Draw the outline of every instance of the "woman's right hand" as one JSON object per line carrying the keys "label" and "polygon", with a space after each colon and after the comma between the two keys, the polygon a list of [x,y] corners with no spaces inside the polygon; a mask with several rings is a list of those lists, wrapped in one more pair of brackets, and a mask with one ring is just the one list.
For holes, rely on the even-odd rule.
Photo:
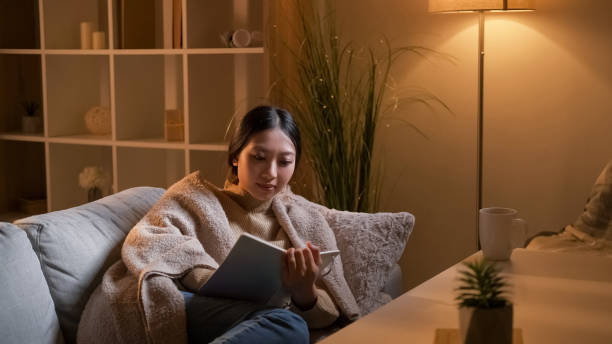
{"label": "woman's right hand", "polygon": [[285,266],[282,274],[284,286],[289,290],[293,301],[300,309],[308,309],[315,305],[317,300],[315,283],[318,277],[321,263],[320,254],[320,249],[308,241],[305,248],[288,248],[285,257]]}

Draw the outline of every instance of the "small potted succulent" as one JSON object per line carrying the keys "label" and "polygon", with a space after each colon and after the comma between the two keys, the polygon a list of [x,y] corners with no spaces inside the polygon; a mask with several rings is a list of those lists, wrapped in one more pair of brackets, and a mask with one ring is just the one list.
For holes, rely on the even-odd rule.
{"label": "small potted succulent", "polygon": [[513,305],[504,296],[507,284],[495,265],[484,259],[463,263],[467,269],[459,272],[461,285],[455,290],[459,293],[456,299],[459,303],[459,309],[460,331],[462,342],[471,344],[490,343],[511,344],[513,327]]}
{"label": "small potted succulent", "polygon": [[35,101],[22,101],[21,106],[25,113],[22,117],[22,132],[27,133],[38,133],[42,132],[42,117],[36,115],[38,111],[39,107],[39,103]]}

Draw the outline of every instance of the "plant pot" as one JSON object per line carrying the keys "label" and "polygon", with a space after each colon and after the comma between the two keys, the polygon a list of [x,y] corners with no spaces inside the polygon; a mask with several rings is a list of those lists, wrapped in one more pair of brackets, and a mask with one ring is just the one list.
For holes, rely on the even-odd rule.
{"label": "plant pot", "polygon": [[482,344],[489,343],[512,344],[513,318],[513,306],[509,305],[504,307],[485,309],[469,307],[459,307],[459,313],[460,331],[462,343],[469,344]]}
{"label": "plant pot", "polygon": [[22,132],[25,133],[32,134],[37,133],[41,133],[42,131],[42,117],[40,116],[22,116]]}
{"label": "plant pot", "polygon": [[96,187],[93,187],[88,189],[88,202],[92,202],[99,199],[103,197],[102,191],[100,188]]}

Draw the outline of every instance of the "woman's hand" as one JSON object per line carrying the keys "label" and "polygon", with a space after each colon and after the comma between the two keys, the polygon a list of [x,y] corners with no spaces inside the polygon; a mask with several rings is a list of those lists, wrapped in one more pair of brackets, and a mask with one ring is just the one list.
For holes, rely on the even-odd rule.
{"label": "woman's hand", "polygon": [[319,275],[319,268],[321,263],[320,256],[320,249],[307,241],[305,248],[288,248],[285,257],[285,264],[282,275],[284,284],[291,294],[293,302],[301,309],[310,309],[315,304],[317,300],[315,282]]}

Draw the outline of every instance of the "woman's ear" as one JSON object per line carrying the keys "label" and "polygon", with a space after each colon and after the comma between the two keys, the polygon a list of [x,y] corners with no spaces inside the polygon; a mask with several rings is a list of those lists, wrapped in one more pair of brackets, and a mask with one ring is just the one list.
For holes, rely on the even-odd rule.
{"label": "woman's ear", "polygon": [[236,159],[235,158],[232,162],[233,167],[234,166],[237,166],[238,164]]}

